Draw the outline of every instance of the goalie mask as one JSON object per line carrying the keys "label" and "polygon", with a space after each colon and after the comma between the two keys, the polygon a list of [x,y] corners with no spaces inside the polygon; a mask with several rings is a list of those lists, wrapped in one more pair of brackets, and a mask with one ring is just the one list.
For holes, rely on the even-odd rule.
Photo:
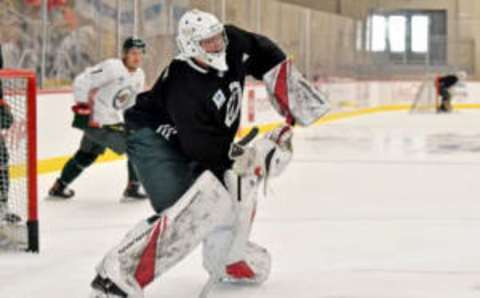
{"label": "goalie mask", "polygon": [[[194,9],[185,13],[181,18],[179,22],[177,41],[179,50],[184,57],[189,58],[194,58],[217,70],[224,72],[228,70],[228,67],[226,61],[226,55],[227,39],[224,30],[224,26],[214,15]],[[214,51],[207,51],[202,46],[202,42],[215,42],[215,37],[219,35],[222,40],[223,47]]]}

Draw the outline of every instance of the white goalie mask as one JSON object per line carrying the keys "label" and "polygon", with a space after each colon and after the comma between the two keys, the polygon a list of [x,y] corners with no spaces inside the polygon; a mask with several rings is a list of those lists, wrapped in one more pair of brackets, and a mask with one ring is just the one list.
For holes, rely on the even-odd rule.
{"label": "white goalie mask", "polygon": [[[194,58],[217,70],[224,72],[228,70],[226,59],[227,38],[224,31],[224,26],[214,15],[195,9],[185,13],[180,19],[178,29],[177,44],[182,55],[186,58]],[[201,45],[201,41],[206,40],[219,34],[223,34],[224,46],[222,50],[217,52],[211,53],[205,51]]]}

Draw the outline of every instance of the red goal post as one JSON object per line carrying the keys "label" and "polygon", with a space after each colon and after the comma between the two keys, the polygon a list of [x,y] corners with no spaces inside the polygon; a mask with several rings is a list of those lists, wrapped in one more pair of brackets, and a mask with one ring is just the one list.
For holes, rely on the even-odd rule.
{"label": "red goal post", "polygon": [[7,151],[0,158],[0,164],[8,169],[6,176],[3,180],[0,189],[0,195],[5,194],[9,212],[16,214],[21,218],[20,222],[12,223],[8,222],[0,224],[0,250],[24,250],[34,252],[39,252],[38,202],[37,195],[37,174],[36,103],[37,98],[36,91],[36,76],[33,71],[14,69],[0,69],[0,86],[3,96],[2,101],[9,114],[13,116],[13,121],[7,125],[1,126],[1,141],[5,144],[0,150]]}

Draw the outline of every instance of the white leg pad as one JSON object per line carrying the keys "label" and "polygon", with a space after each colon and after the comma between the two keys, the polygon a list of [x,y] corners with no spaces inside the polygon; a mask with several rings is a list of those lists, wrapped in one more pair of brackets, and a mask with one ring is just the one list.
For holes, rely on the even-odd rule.
{"label": "white leg pad", "polygon": [[207,171],[198,178],[194,184],[182,197],[176,204],[164,212],[139,223],[126,236],[119,245],[110,251],[97,267],[97,271],[102,277],[107,277],[121,289],[127,293],[129,298],[143,298],[143,288],[153,280],[176,264],[193,250],[213,229],[226,221],[231,212],[232,203],[230,195],[225,188],[212,173]]}
{"label": "white leg pad", "polygon": [[270,275],[271,269],[271,257],[269,252],[264,248],[252,242],[248,242],[246,249],[245,257],[244,261],[252,271],[255,277],[246,279],[244,278],[238,279],[228,274],[224,280],[224,282],[253,284],[258,285],[263,283],[267,280]]}
{"label": "white leg pad", "polygon": [[[203,266],[211,275],[218,274],[215,270],[220,267],[224,269],[219,277],[222,281],[234,282],[257,283],[255,284],[263,283],[268,277],[270,270],[270,256],[266,250],[253,243],[249,242],[250,233],[255,215],[257,202],[258,182],[256,177],[242,178],[241,197],[241,201],[238,201],[238,183],[237,176],[230,171],[226,173],[225,181],[234,201],[231,215],[227,221],[213,230],[204,241],[203,252]],[[248,277],[240,277],[243,271]],[[233,274],[228,273],[230,269],[232,270]],[[234,275],[233,271],[240,273]]]}

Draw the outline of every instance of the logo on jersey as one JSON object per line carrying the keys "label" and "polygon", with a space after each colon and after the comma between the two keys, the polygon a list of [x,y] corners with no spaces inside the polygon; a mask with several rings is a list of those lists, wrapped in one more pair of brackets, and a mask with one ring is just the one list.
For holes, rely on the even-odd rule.
{"label": "logo on jersey", "polygon": [[220,110],[222,106],[223,106],[226,101],[226,98],[222,90],[218,90],[215,94],[212,99],[214,102],[218,110]]}
{"label": "logo on jersey", "polygon": [[113,107],[118,110],[125,110],[129,105],[134,100],[135,92],[131,86],[130,86],[123,88],[118,91],[113,98]]}
{"label": "logo on jersey", "polygon": [[174,127],[169,124],[163,124],[165,125],[161,125],[156,129],[156,133],[158,133],[162,135],[166,140],[170,140],[170,138],[172,135],[176,135],[178,132],[175,127]]}
{"label": "logo on jersey", "polygon": [[234,82],[230,83],[229,88],[231,92],[231,96],[228,100],[226,112],[225,125],[230,128],[232,124],[239,118],[241,106],[242,90],[241,86],[239,82]]}

